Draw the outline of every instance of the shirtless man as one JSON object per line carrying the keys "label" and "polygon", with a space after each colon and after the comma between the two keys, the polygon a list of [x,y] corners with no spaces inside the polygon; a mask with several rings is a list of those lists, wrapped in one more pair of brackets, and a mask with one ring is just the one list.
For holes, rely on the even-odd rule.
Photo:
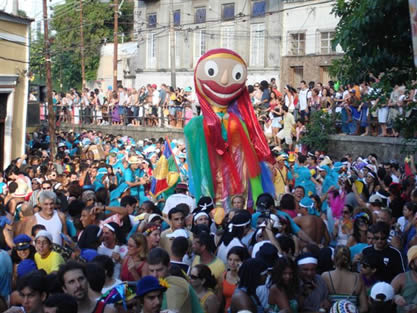
{"label": "shirtless man", "polygon": [[316,244],[321,245],[327,246],[330,241],[330,237],[327,228],[325,224],[321,218],[311,213],[315,213],[314,207],[314,203],[309,197],[310,202],[303,206],[302,204],[306,198],[303,198],[303,201],[300,201],[299,209],[299,213],[301,213],[301,216],[297,216],[294,221]]}

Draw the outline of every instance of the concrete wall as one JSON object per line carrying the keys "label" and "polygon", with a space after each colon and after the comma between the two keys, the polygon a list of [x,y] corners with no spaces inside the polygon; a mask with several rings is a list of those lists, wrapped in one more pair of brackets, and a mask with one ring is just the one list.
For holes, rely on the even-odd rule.
{"label": "concrete wall", "polygon": [[100,131],[104,134],[109,134],[126,136],[130,136],[136,140],[142,140],[146,138],[155,138],[157,139],[161,137],[165,138],[166,136],[171,139],[184,139],[183,129],[169,128],[161,128],[125,126],[118,126],[114,125],[110,126],[86,125],[75,126],[77,125],[64,124],[59,127],[60,129],[65,131],[72,130],[78,132],[84,129],[89,130]]}
{"label": "concrete wall", "polygon": [[[371,153],[377,154],[379,161],[388,161],[393,159],[398,160],[401,164],[404,160],[406,154],[402,151],[405,147],[402,139],[398,138],[381,137],[357,136],[348,136],[332,135],[330,139],[329,155],[340,158],[347,153],[351,153],[354,157],[361,156],[365,157]],[[417,160],[417,154],[414,154],[414,159]]]}
{"label": "concrete wall", "polygon": [[[330,145],[328,153],[332,158],[340,159],[347,153],[351,153],[354,157],[361,156],[365,157],[371,153],[376,153],[380,161],[387,161],[395,159],[401,163],[406,155],[401,151],[404,147],[402,140],[397,138],[375,137],[349,136],[332,135],[330,138]],[[75,131],[81,131],[82,129],[100,131],[105,134],[109,134],[126,136],[130,136],[137,140],[142,140],[145,138],[158,138],[167,136],[171,139],[177,139],[184,138],[183,129],[169,128],[132,127],[120,126],[111,126],[83,125],[75,127],[74,125],[63,125],[59,128],[66,131],[71,129]],[[417,153],[413,156],[417,161]]]}
{"label": "concrete wall", "polygon": [[323,77],[322,73],[322,69],[325,68],[327,69],[331,64],[333,59],[339,57],[335,55],[310,55],[308,56],[286,56],[282,57],[281,78],[280,85],[282,91],[286,84],[289,84],[296,88],[300,86],[300,81],[294,78],[292,74],[292,67],[303,67],[303,75],[302,79],[308,83],[310,81],[321,82],[327,86],[327,80]]}

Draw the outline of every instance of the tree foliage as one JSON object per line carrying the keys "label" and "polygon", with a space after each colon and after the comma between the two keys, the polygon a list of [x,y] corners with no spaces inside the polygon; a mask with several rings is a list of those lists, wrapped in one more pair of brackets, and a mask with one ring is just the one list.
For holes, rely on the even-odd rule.
{"label": "tree foliage", "polygon": [[327,112],[320,111],[316,111],[311,114],[310,118],[310,122],[306,124],[306,134],[301,138],[301,142],[306,145],[310,150],[327,151],[329,144],[329,136],[336,133],[336,122],[337,114],[330,114]]}
{"label": "tree foliage", "polygon": [[42,39],[41,40],[42,34],[38,34],[37,39],[31,42],[30,47],[30,70],[32,73],[34,79],[32,83],[37,84],[45,85],[45,68],[44,47],[44,43]]}
{"label": "tree foliage", "polygon": [[[395,85],[405,85],[408,91],[412,90],[417,88],[416,80],[416,71],[413,60],[412,38],[408,0],[337,0],[332,11],[340,20],[337,26],[333,46],[340,45],[344,51],[344,57],[334,60],[329,72],[342,83],[359,83],[363,81],[373,81],[374,92],[367,100],[379,100],[379,105],[386,105]],[[400,133],[408,150],[417,150],[417,113],[408,116],[400,115],[393,125]],[[417,108],[417,103],[410,100],[403,109],[405,113]]]}
{"label": "tree foliage", "polygon": [[340,18],[337,28],[333,45],[340,44],[344,52],[344,57],[334,61],[331,70],[332,75],[344,83],[360,82],[368,79],[369,73],[373,73],[377,76],[381,73],[392,72],[391,79],[392,86],[403,83],[415,78],[415,71],[413,61],[413,55],[408,0],[337,0],[333,8],[333,13]]}
{"label": "tree foliage", "polygon": [[[64,90],[74,87],[80,88],[81,84],[81,53],[80,20],[79,0],[66,0],[65,2],[53,8],[53,14],[50,23],[51,56],[52,58],[52,75],[54,88],[59,89],[61,83]],[[83,0],[83,20],[85,65],[86,81],[95,80],[99,63],[101,46],[107,42],[113,42],[114,14],[112,0],[108,3],[103,3],[98,0]],[[121,13],[119,17],[119,36],[123,33],[127,36],[132,28],[133,3],[126,0],[121,8]],[[43,64],[44,59],[36,43],[36,50],[32,49],[31,59],[34,58],[33,64]],[[35,66],[31,69],[35,74],[35,78],[44,76],[42,69]],[[43,54],[43,48],[39,47]],[[38,69],[41,73],[35,73]],[[43,60],[34,60],[39,58]],[[41,38],[40,42],[44,43]]]}

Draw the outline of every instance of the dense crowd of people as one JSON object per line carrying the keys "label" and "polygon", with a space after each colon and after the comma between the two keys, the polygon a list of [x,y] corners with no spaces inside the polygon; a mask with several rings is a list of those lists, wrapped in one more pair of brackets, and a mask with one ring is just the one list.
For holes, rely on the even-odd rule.
{"label": "dense crowd of people", "polygon": [[[395,126],[395,120],[399,117],[409,118],[412,114],[417,114],[417,110],[412,108],[408,109],[408,104],[417,101],[417,95],[415,90],[407,90],[405,86],[396,86],[388,100],[371,100],[373,94],[379,90],[373,85],[380,80],[372,75],[369,82],[365,82],[343,86],[330,80],[327,84],[302,81],[296,86],[287,85],[280,92],[274,78],[269,82],[265,80],[248,86],[252,103],[269,139],[275,143],[291,136],[291,141],[299,139],[303,132],[304,126],[313,112],[322,111],[331,114],[338,114],[338,132],[342,134],[368,136],[388,136],[399,137],[399,131]],[[115,91],[109,86],[106,93],[100,87],[93,90],[85,89],[80,93],[75,88],[66,93],[53,93],[54,108],[58,123],[110,125],[172,127],[182,128],[192,117],[200,115],[201,111],[194,91],[192,87],[179,88],[175,89],[164,84],[149,84],[138,89],[120,87]],[[41,119],[45,119],[47,115],[47,107],[42,103],[41,112]],[[292,135],[286,130],[278,133],[285,128],[285,120],[288,128],[292,128]],[[284,112],[285,106],[292,117],[293,121]]]}
{"label": "dense crowd of people", "polygon": [[181,179],[172,190],[154,198],[151,190],[159,160],[167,146],[165,140],[152,138],[136,141],[132,138],[91,131],[57,133],[57,154],[52,156],[49,147],[49,133],[42,129],[27,138],[27,154],[13,161],[0,177],[2,204],[0,214],[0,311],[34,313],[117,312],[208,312],[413,312],[417,312],[417,173],[412,156],[403,161],[381,160],[374,154],[354,157],[348,153],[341,159],[336,159],[317,151],[302,153],[289,152],[278,145],[270,145],[276,163],[270,167],[275,189],[275,195],[265,193],[249,202],[245,194],[234,195],[227,203],[214,203],[210,197],[193,198],[192,186],[188,186],[188,173],[185,142],[179,139],[169,142]]}

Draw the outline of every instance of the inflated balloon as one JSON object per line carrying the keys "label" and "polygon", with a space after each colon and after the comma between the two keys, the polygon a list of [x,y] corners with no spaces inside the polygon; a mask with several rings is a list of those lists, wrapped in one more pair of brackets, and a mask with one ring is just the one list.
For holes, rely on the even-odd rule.
{"label": "inflated balloon", "polygon": [[247,71],[247,66],[241,57],[233,51],[225,49],[215,49],[209,51],[199,59],[194,72],[194,81],[197,95],[202,111],[202,116],[195,117],[187,124],[184,130],[186,138],[190,180],[193,188],[192,192],[197,200],[202,196],[211,196],[215,201],[227,203],[231,196],[238,194],[245,194],[249,200],[256,200],[257,196],[264,192],[274,193],[271,174],[266,162],[272,162],[269,146],[255,115],[246,85]]}

